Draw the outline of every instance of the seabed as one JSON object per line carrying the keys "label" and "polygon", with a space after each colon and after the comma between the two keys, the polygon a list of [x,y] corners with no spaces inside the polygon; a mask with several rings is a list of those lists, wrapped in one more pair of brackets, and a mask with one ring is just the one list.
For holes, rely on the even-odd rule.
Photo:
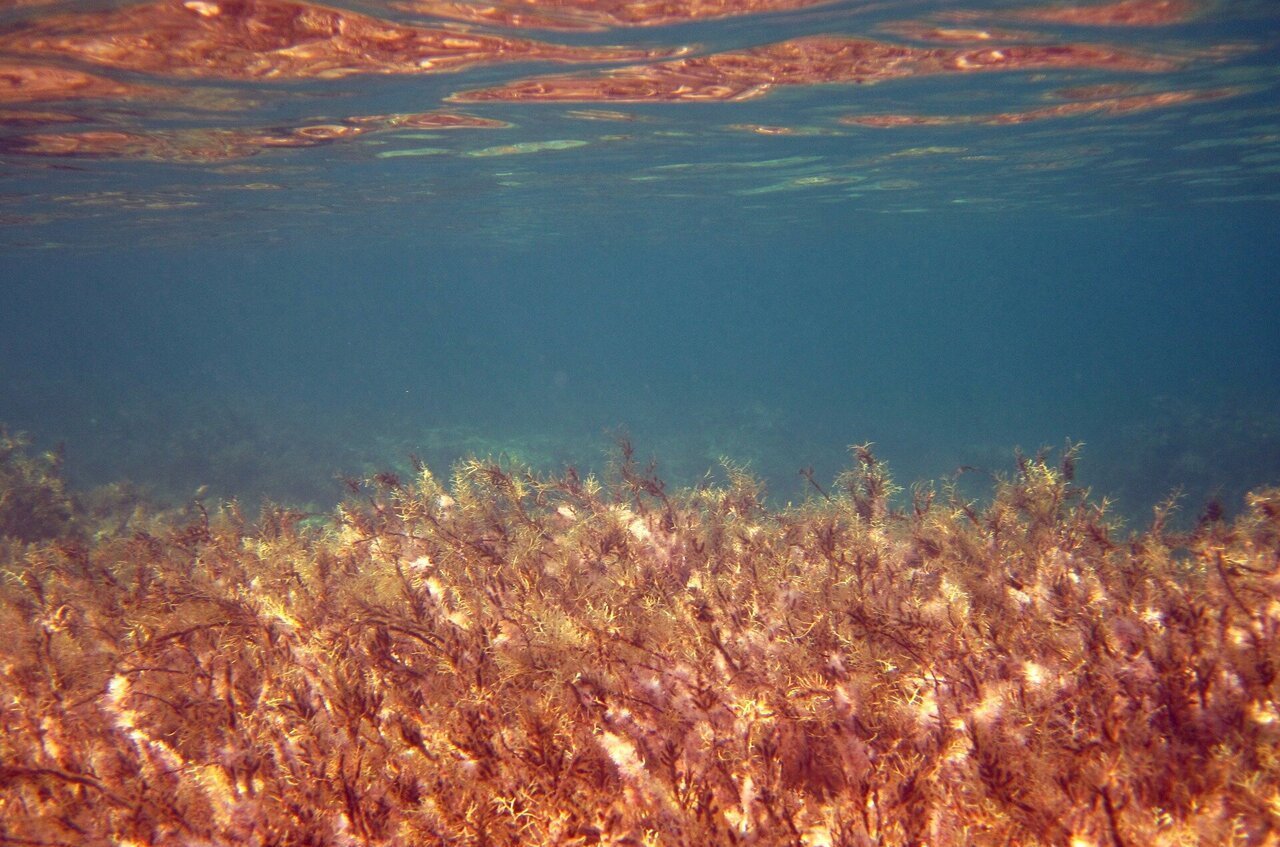
{"label": "seabed", "polygon": [[727,461],[716,483],[672,492],[625,444],[602,476],[545,475],[506,461],[464,460],[446,484],[420,465],[408,479],[387,473],[350,483],[346,502],[320,517],[269,504],[253,519],[235,502],[158,512],[112,488],[74,497],[62,482],[57,456],[31,456],[20,439],[2,434],[0,467],[0,844],[43,845],[805,845],[1099,845],[1280,845],[1280,488],[1255,491],[1232,522],[1210,508],[1189,531],[1172,530],[1168,503],[1144,531],[1125,531],[1074,479],[1075,451],[1019,457],[981,503],[965,499],[951,482],[899,492],[869,447],[852,448],[851,468],[796,507],[770,508],[756,479]]}

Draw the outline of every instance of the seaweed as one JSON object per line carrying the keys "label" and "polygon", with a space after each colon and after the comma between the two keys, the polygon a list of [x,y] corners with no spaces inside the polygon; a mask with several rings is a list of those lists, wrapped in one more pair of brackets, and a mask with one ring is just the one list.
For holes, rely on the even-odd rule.
{"label": "seaweed", "polygon": [[28,456],[29,439],[22,433],[12,434],[0,425],[0,536],[25,541],[36,541],[62,537],[71,530],[74,506],[62,476],[63,453],[60,447],[37,457]]}
{"label": "seaweed", "polygon": [[120,521],[102,516],[85,544],[50,542],[3,546],[0,623],[11,636],[0,644],[0,843],[87,845],[717,845],[1274,845],[1280,837],[1280,488],[1253,492],[1236,520],[1204,519],[1189,533],[1168,530],[1166,509],[1145,532],[1128,532],[1072,478],[1077,449],[1017,457],[1013,473],[996,478],[985,506],[962,498],[954,484],[916,487],[905,505],[869,444],[852,448],[853,467],[830,485],[803,504],[770,510],[748,469],[726,460],[719,476],[689,490],[669,490],[625,443],[605,479],[569,470],[549,476],[507,459],[466,459],[445,484],[416,460],[412,476],[384,474],[349,482],[350,496],[326,524],[276,505],[250,521],[236,504]]}

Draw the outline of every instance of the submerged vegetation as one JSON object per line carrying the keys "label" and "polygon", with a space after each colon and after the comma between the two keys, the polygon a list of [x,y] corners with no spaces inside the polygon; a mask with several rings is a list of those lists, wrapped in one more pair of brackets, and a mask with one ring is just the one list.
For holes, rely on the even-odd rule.
{"label": "submerged vegetation", "polygon": [[1022,457],[979,506],[948,485],[918,488],[898,499],[884,466],[863,446],[847,471],[801,506],[771,511],[746,470],[726,461],[723,483],[672,492],[624,446],[608,474],[543,476],[506,462],[467,460],[445,485],[419,464],[412,479],[388,474],[349,483],[350,498],[323,526],[292,510],[268,506],[254,523],[237,505],[82,521],[76,532],[0,538],[0,844],[79,845],[805,845],[1277,845],[1280,834],[1280,489],[1255,492],[1232,524],[1211,510],[1191,533],[1172,533],[1163,507],[1148,531],[1125,534],[1073,480],[1074,455]]}
{"label": "submerged vegetation", "polygon": [[28,441],[20,434],[12,434],[0,426],[0,538],[6,537],[24,541],[35,541],[62,536],[70,531],[73,514],[73,503],[61,474],[62,457],[60,451],[52,451],[38,458],[27,456]]}

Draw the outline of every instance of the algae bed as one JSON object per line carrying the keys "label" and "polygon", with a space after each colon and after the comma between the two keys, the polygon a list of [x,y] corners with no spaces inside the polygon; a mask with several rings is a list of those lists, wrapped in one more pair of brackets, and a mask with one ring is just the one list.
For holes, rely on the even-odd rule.
{"label": "algae bed", "polygon": [[1280,844],[1280,489],[1256,490],[1231,523],[1210,506],[1188,532],[1170,530],[1168,502],[1141,532],[1122,529],[1105,503],[1074,484],[1075,449],[1015,458],[981,504],[963,497],[952,481],[900,492],[867,446],[852,447],[850,467],[831,484],[810,477],[811,498],[785,510],[765,507],[759,483],[731,461],[706,485],[670,492],[624,441],[602,475],[543,475],[511,463],[469,458],[444,482],[419,463],[411,478],[387,473],[348,482],[348,499],[333,513],[315,516],[268,504],[255,518],[234,502],[157,512],[119,488],[72,496],[60,481],[57,456],[31,457],[20,439],[5,434],[0,452],[0,628],[0,843],[40,845],[1069,845]]}

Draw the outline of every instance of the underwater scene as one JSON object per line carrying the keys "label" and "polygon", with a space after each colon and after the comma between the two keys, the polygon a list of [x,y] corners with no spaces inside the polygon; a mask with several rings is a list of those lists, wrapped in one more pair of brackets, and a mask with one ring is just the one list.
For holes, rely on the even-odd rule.
{"label": "underwater scene", "polygon": [[123,847],[465,847],[1280,846],[1280,5],[1255,0],[0,0],[0,650],[0,844]]}

